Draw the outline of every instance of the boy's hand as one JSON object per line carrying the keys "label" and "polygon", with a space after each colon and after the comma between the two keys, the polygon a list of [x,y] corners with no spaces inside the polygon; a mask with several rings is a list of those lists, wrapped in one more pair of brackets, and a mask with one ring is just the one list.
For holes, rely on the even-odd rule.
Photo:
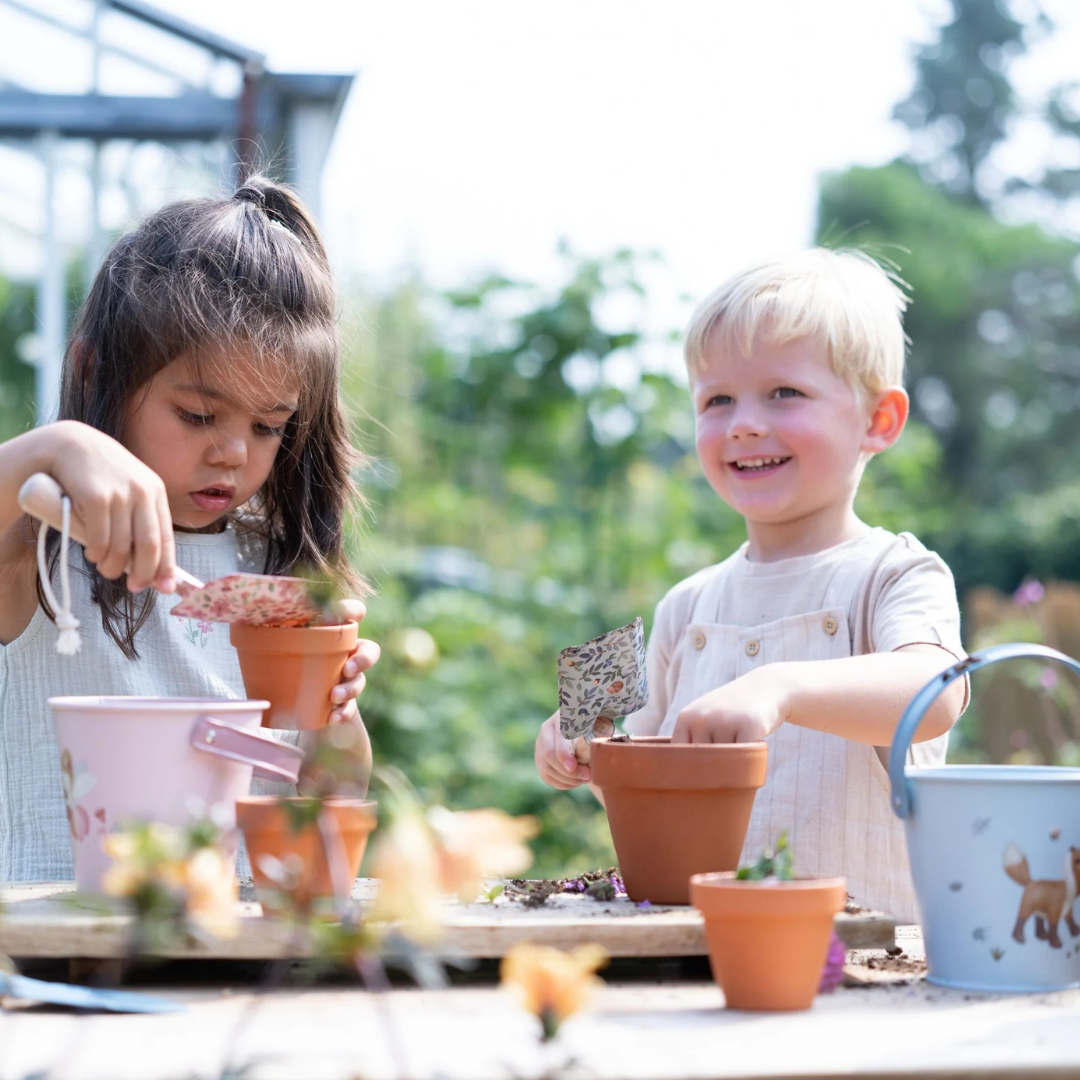
{"label": "boy's hand", "polygon": [[761,668],[747,674],[692,701],[679,714],[672,735],[672,743],[740,743],[762,741],[785,721],[785,698],[777,680],[768,678],[768,668]]}
{"label": "boy's hand", "polygon": [[579,786],[591,780],[591,748],[583,737],[571,742],[562,736],[559,727],[559,715],[557,711],[543,723],[535,744],[534,757],[538,771],[543,781],[554,788],[565,790]]}
{"label": "boy's hand", "polygon": [[[376,642],[360,638],[344,667],[341,681],[331,690],[331,701],[336,705],[330,716],[329,723],[360,722],[356,700],[366,685],[366,672],[377,662],[381,654],[381,648]],[[366,607],[361,600],[354,599],[344,599],[337,602],[337,612],[341,618],[360,623],[366,615]]]}

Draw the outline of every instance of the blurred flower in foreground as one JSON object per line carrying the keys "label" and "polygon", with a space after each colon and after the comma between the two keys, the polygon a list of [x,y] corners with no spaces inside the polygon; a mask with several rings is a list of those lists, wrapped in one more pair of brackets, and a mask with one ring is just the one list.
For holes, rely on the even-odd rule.
{"label": "blurred flower in foreground", "polygon": [[503,959],[500,970],[502,984],[513,992],[522,1006],[540,1020],[542,1027],[542,1041],[546,1042],[555,1037],[562,1022],[581,1009],[602,982],[594,973],[607,962],[607,953],[598,945],[581,946],[569,953],[551,947],[522,942],[514,946]]}
{"label": "blurred flower in foreground", "polygon": [[442,898],[453,893],[462,903],[477,900],[485,877],[520,873],[532,863],[532,853],[524,841],[537,832],[535,818],[515,818],[494,809],[453,812],[439,806],[426,813],[404,778],[384,775],[392,794],[392,821],[381,831],[373,854],[371,872],[380,882],[378,896],[368,917],[374,923],[394,923],[402,934],[422,944],[431,944],[440,936],[443,922]]}
{"label": "blurred flower in foreground", "polygon": [[484,878],[520,874],[532,864],[533,854],[525,842],[537,834],[539,825],[534,817],[513,818],[500,810],[492,809],[452,812],[443,807],[433,807],[428,814],[428,821],[436,836],[440,870],[441,889],[446,892],[456,894],[461,903],[470,903],[476,900],[481,891]]}
{"label": "blurred flower in foreground", "polygon": [[223,938],[235,937],[238,932],[237,887],[232,857],[221,847],[221,831],[210,821],[197,821],[182,829],[156,822],[135,822],[103,839],[104,850],[113,860],[101,883],[105,894],[128,901],[135,909],[141,946],[147,951],[192,928]]}
{"label": "blurred flower in foreground", "polygon": [[818,990],[819,993],[832,992],[843,981],[843,969],[846,956],[846,951],[843,941],[833,932],[831,936],[824,966]]}

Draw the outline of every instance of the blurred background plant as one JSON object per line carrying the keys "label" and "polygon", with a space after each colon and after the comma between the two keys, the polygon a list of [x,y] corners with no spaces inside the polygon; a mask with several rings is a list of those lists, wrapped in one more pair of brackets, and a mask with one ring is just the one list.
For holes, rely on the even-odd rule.
{"label": "blurred background plant", "polygon": [[[544,289],[496,275],[441,293],[416,276],[385,293],[347,291],[345,345],[344,390],[367,461],[357,477],[371,504],[351,541],[355,562],[377,588],[364,629],[384,647],[361,704],[379,760],[402,768],[426,803],[464,809],[491,807],[539,819],[535,875],[571,876],[615,861],[604,818],[589,791],[555,792],[538,781],[531,757],[536,728],[556,707],[555,659],[559,650],[651,612],[668,586],[732,552],[744,538],[741,522],[709,490],[694,458],[693,421],[684,379],[671,363],[678,327],[655,331],[646,281],[654,256],[622,250],[596,259],[564,247],[561,285]],[[858,247],[892,264],[911,287],[909,375],[914,415],[899,445],[870,464],[857,504],[866,521],[917,535],[951,564],[965,607],[967,645],[1025,635],[1079,653],[1080,503],[1080,295],[1077,236],[1067,231],[1080,196],[1080,88],[1063,84],[1032,105],[1018,92],[1016,71],[1033,43],[1054,33],[1038,6],[951,0],[938,34],[917,50],[915,82],[894,113],[911,134],[907,153],[881,168],[855,167],[821,177],[815,242]],[[1020,665],[976,677],[974,701],[952,743],[956,759],[1069,761],[1077,751],[1077,683],[1067,673]],[[0,436],[32,424],[32,369],[20,359],[18,343],[35,322],[28,290],[0,280]],[[1046,135],[1045,168],[1018,172],[1006,146],[1012,135],[1035,125]],[[1035,602],[1021,587],[1036,580],[1046,585]],[[82,286],[75,269],[68,276],[71,303]]]}

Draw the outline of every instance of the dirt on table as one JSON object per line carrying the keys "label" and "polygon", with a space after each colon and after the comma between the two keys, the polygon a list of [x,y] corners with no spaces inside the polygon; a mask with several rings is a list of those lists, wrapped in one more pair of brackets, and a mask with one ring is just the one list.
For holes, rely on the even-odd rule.
{"label": "dirt on table", "polygon": [[887,983],[905,983],[925,978],[927,965],[924,959],[908,955],[903,949],[895,947],[881,952],[873,951],[869,956],[864,952],[856,952],[854,956],[850,955],[844,967],[844,985],[849,986],[864,986]]}
{"label": "dirt on table", "polygon": [[626,896],[625,888],[617,867],[612,867],[605,870],[587,871],[578,877],[540,880],[510,879],[505,884],[504,894],[507,899],[538,907],[546,903],[549,897],[562,894],[583,895],[600,902],[609,901]]}

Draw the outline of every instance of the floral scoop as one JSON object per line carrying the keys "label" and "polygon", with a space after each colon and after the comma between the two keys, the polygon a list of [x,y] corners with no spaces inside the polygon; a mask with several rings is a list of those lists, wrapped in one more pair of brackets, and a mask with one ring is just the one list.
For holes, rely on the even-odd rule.
{"label": "floral scoop", "polygon": [[636,617],[632,623],[601,635],[585,643],[562,650],[558,658],[560,732],[566,739],[591,738],[598,720],[606,720],[597,733],[609,733],[614,730],[612,721],[636,711],[648,702],[648,691],[645,666],[645,647],[642,618]]}
{"label": "floral scoop", "polygon": [[308,580],[298,577],[236,573],[209,582],[200,588],[185,582],[178,582],[177,591],[182,599],[170,612],[175,616],[210,622],[221,622],[284,627],[306,626],[316,620],[320,611],[310,596]]}

